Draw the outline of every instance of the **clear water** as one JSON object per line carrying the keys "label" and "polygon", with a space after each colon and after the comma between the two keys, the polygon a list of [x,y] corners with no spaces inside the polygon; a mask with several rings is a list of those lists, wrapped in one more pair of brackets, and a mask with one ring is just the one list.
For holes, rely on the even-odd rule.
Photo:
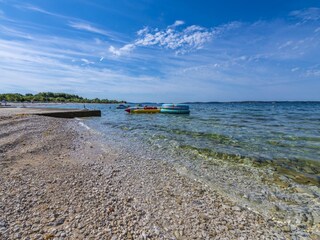
{"label": "clear water", "polygon": [[[174,159],[180,158],[188,164],[190,159],[194,159],[196,154],[198,160],[214,157],[236,162],[246,159],[258,164],[270,164],[304,174],[312,178],[319,183],[320,177],[320,102],[291,102],[259,103],[252,102],[248,103],[222,103],[200,104],[190,104],[190,115],[146,114],[128,114],[122,109],[116,109],[116,105],[87,105],[88,108],[102,109],[102,118],[94,118],[86,120],[90,126],[106,134],[106,137],[122,139],[122,144],[127,146],[134,145],[143,151],[144,148],[153,149],[165,158],[169,156]],[[79,107],[79,105],[68,105],[74,107]],[[198,164],[194,160],[191,164]]]}

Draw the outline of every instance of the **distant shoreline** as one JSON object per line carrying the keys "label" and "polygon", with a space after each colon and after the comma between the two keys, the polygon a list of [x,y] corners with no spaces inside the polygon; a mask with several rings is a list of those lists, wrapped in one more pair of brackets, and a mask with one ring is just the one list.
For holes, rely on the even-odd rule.
{"label": "distant shoreline", "polygon": [[64,93],[44,92],[40,92],[36,94],[26,93],[27,94],[14,93],[6,93],[0,94],[0,100],[2,105],[4,105],[9,102],[14,103],[97,103],[95,104],[102,103],[112,103],[116,104],[120,103],[124,103],[127,101],[123,100],[118,100],[103,98],[104,99],[97,98],[91,99],[83,97],[74,94]]}
{"label": "distant shoreline", "polygon": [[121,103],[88,103],[70,102],[32,102],[34,103],[28,102],[7,102],[6,105],[0,104],[0,107],[10,107],[25,106],[23,105],[28,106],[45,105],[65,105],[76,104],[81,105],[102,104],[123,104]]}
{"label": "distant shoreline", "polygon": [[183,102],[183,104],[216,104],[223,103],[221,104],[230,103],[320,103],[320,101],[210,101],[208,102]]}

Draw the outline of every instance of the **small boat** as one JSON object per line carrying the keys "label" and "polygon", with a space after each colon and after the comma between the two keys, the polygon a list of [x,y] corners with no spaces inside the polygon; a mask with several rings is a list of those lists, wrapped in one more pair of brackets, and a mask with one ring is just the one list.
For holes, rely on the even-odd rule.
{"label": "small boat", "polygon": [[160,112],[163,113],[180,114],[188,114],[190,113],[189,106],[185,104],[163,104]]}
{"label": "small boat", "polygon": [[152,106],[147,106],[143,107],[130,107],[124,110],[129,113],[152,113],[150,114],[154,113],[158,113],[160,112],[160,108]]}
{"label": "small boat", "polygon": [[127,105],[121,104],[117,106],[116,109],[125,109],[129,107],[129,105]]}

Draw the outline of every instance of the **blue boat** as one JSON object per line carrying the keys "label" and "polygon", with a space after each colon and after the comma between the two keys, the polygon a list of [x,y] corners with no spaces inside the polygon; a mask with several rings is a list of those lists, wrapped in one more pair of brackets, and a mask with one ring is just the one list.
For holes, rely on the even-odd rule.
{"label": "blue boat", "polygon": [[162,113],[179,114],[188,114],[190,113],[189,106],[185,104],[163,104],[160,111]]}
{"label": "blue boat", "polygon": [[127,105],[121,104],[117,106],[116,109],[125,109],[129,107],[129,105]]}

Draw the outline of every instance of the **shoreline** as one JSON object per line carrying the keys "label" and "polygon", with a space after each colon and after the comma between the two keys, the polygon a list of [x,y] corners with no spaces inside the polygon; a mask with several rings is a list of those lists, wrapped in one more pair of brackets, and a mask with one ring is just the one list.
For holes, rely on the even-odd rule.
{"label": "shoreline", "polygon": [[9,114],[2,118],[0,113],[0,132],[1,182],[5,184],[1,187],[0,230],[0,237],[11,239],[32,237],[38,239],[79,239],[92,237],[96,239],[187,239],[195,238],[202,239],[240,238],[253,239],[284,239],[296,236],[290,227],[273,221],[237,204],[226,196],[198,181],[179,173],[170,165],[154,159],[137,159],[128,152],[119,154],[116,150],[99,141],[99,136],[91,130],[81,126],[77,120],[70,120],[31,116],[13,116]]}
{"label": "shoreline", "polygon": [[37,108],[37,106],[41,106],[60,105],[64,106],[71,105],[75,105],[75,104],[80,106],[87,105],[104,105],[102,104],[110,105],[114,104],[112,105],[122,104],[126,102],[112,103],[98,103],[82,102],[84,103],[78,102],[36,102],[32,103],[28,102],[24,103],[25,102],[7,102],[7,105],[2,105],[0,102],[0,109],[13,108]]}

